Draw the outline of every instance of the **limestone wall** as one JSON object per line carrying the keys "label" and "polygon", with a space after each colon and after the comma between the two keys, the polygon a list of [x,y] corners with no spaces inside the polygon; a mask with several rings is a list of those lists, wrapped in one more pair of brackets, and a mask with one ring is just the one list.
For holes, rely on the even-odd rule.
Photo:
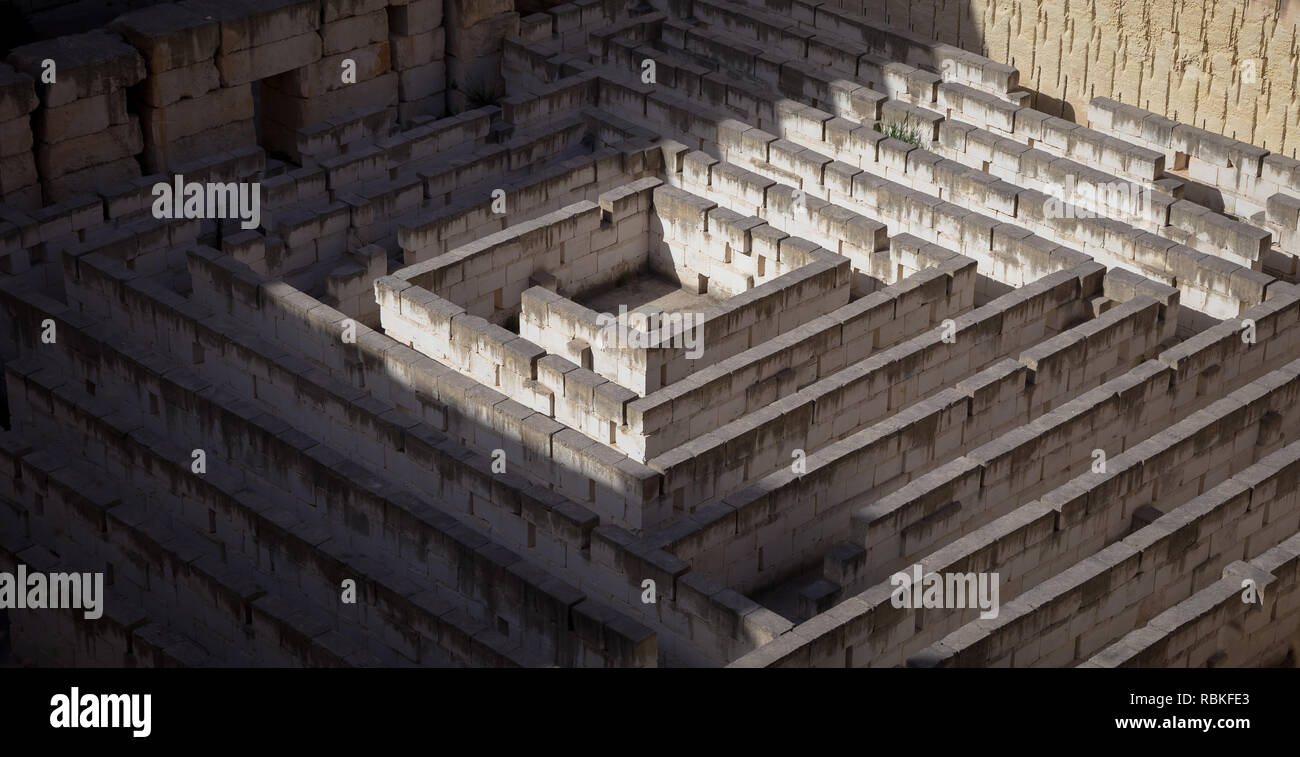
{"label": "limestone wall", "polygon": [[[130,666],[148,668],[199,666],[212,663],[212,659],[207,653],[168,630],[164,624],[147,621],[144,625],[134,625],[138,618],[110,604],[99,619],[92,621],[85,620],[81,610],[50,610],[40,614],[12,613],[8,622],[14,655],[39,665],[92,668]],[[29,570],[53,571],[66,570],[49,552],[33,545],[22,548],[0,544],[0,570],[13,573],[20,563],[29,566]],[[30,641],[40,639],[39,645]]]}
{"label": "limestone wall", "polygon": [[[801,180],[798,174],[774,166],[767,160],[768,146],[780,138],[755,128],[737,137],[753,136],[753,140],[736,145],[724,127],[726,119],[712,120],[698,107],[672,96],[643,95],[647,117],[659,117],[648,109],[652,100],[660,100],[667,110],[662,125],[677,137],[727,146],[729,156],[750,155],[745,164],[757,175],[788,183],[795,176],[808,190],[752,182],[732,201],[747,209],[750,196],[764,195],[761,217],[793,215],[793,227],[817,242],[823,214],[829,223],[820,235],[830,234],[835,214],[840,214],[839,224],[858,223],[863,231],[848,231],[850,246],[835,244],[855,256],[855,269],[868,270],[872,264],[858,250],[877,250],[883,229],[874,217],[896,224],[895,233],[907,232],[981,261],[999,281],[1017,286],[1083,261],[1087,256],[1029,234],[1025,230],[941,200],[937,204],[922,193],[875,175],[887,171],[888,157],[878,159],[874,144],[884,136],[867,127],[860,128],[878,139],[862,143],[870,152],[852,155],[869,172],[805,147],[798,155],[807,172]],[[820,135],[832,116],[805,108],[798,117],[787,118],[792,140],[810,139],[796,135],[803,123]],[[1003,218],[1014,219],[1015,188],[1005,182],[999,202]],[[601,80],[622,107],[638,107],[623,102],[631,92],[621,83]],[[904,147],[896,156],[905,167],[912,146],[897,142]],[[820,200],[818,194],[828,196],[836,205]],[[822,147],[836,155],[841,148]],[[700,192],[698,179],[690,188]],[[710,166],[709,183],[717,166]],[[682,131],[682,123],[690,124],[688,132]]]}
{"label": "limestone wall", "polygon": [[[1297,569],[1300,565],[1300,539],[1291,537],[1253,560],[1234,562],[1223,569],[1223,578],[1155,617],[1147,626],[1129,632],[1125,637],[1093,656],[1079,667],[1232,667],[1281,666],[1300,644],[1300,618],[1296,613]],[[1267,592],[1273,602],[1245,602],[1248,586]]]}
{"label": "limestone wall", "polygon": [[[847,261],[805,242],[776,233],[760,222],[729,239],[715,222],[713,234],[702,230],[718,209],[699,207],[701,200],[671,188],[657,187],[651,221],[649,267],[692,289],[697,265],[707,269],[718,258],[755,259],[783,260],[789,272],[693,311],[664,316],[649,327],[616,315],[628,331],[626,340],[609,332],[597,313],[543,288],[525,296],[520,331],[549,349],[641,394],[648,394],[808,321],[847,299]],[[662,262],[665,245],[677,248],[670,254],[682,264]],[[702,265],[693,251],[708,250]],[[556,281],[561,290],[570,288]]]}
{"label": "limestone wall", "polygon": [[773,339],[694,374],[696,380],[674,384],[633,401],[627,407],[630,436],[638,436],[636,450],[651,460],[718,427],[753,413],[876,352],[888,349],[935,326],[945,318],[957,316],[971,309],[974,296],[974,264],[960,258],[945,269],[928,269],[814,320],[780,338]]}
{"label": "limestone wall", "polygon": [[[626,426],[626,404],[637,397],[634,392],[560,356],[547,354],[546,348],[465,311],[451,303],[393,276],[376,280],[377,297],[387,305],[381,312],[385,335],[410,346],[528,408],[613,447]],[[656,472],[631,463],[615,452],[606,463],[636,474],[643,485],[630,522],[638,521],[645,496],[654,496]],[[627,503],[619,502],[618,512],[610,514],[619,522],[628,522]],[[585,496],[580,483],[575,493]],[[567,483],[567,476],[555,481]]]}
{"label": "limestone wall", "polygon": [[[105,604],[139,623],[166,617],[167,628],[187,630],[191,643],[163,643],[164,664],[341,666],[375,664],[484,665],[515,666],[540,663],[541,657],[513,649],[504,637],[484,643],[470,624],[429,612],[441,602],[437,588],[412,602],[393,589],[392,583],[347,565],[343,556],[311,548],[308,530],[248,491],[239,496],[175,470],[189,465],[139,441],[140,431],[106,429],[94,453],[106,452],[110,461],[129,454],[145,458],[167,477],[159,483],[137,476],[123,502],[104,486],[86,496],[87,475],[30,455],[14,461],[23,477],[18,487],[29,532],[43,547],[62,552],[95,533],[108,535],[95,541],[94,563],[80,567],[106,573]],[[369,612],[358,611],[323,626],[295,627],[294,613],[316,613],[337,604],[338,585],[347,576],[358,582],[359,592],[377,607]],[[226,564],[206,527],[246,535],[240,546],[265,556],[264,568],[251,570]],[[116,646],[113,634],[78,628],[82,648]],[[151,635],[132,629],[128,649],[115,649],[120,659],[102,661],[115,666],[135,655],[136,632],[147,642]],[[170,509],[178,515],[171,521],[151,516],[145,500]],[[158,492],[168,484],[183,490],[184,499]],[[151,590],[162,580],[179,589],[165,592]],[[311,555],[304,565],[292,560],[295,555]],[[36,388],[29,384],[27,398],[37,399]],[[115,435],[122,437],[115,447],[107,441]]]}
{"label": "limestone wall", "polygon": [[[810,481],[792,467],[796,449],[809,457],[822,447],[849,446],[848,436],[918,402],[942,394],[941,387],[1042,340],[1049,321],[1055,330],[1079,316],[1081,286],[1093,287],[1100,283],[1083,281],[1081,272],[1063,272],[955,319],[956,339],[945,340],[941,330],[935,328],[819,381],[757,411],[718,428],[649,461],[649,465],[664,472],[662,490],[676,508],[692,508],[721,500],[712,518],[695,523],[692,530],[734,534],[737,528],[720,514],[734,514],[758,502],[774,504],[772,484],[759,481],[775,471],[785,484],[796,480],[808,491]],[[732,558],[710,566],[732,581],[730,572],[751,576],[754,562],[752,553],[731,545]],[[716,540],[693,536],[679,548],[697,560]],[[927,444],[942,436],[941,431],[926,432]],[[771,560],[770,565],[787,565],[783,560]],[[1024,319],[1034,312],[1033,326]]]}
{"label": "limestone wall", "polygon": [[[755,216],[747,216],[670,186],[656,192],[656,215],[663,230],[663,244],[653,251],[651,262],[656,269],[694,287],[693,273],[703,277],[701,286],[729,299],[827,256],[817,253],[817,246],[767,226],[764,220]],[[708,165],[718,161],[697,150],[683,158],[683,188],[708,187]],[[781,255],[775,243],[790,238],[784,244],[794,248]],[[828,296],[834,301],[848,297],[846,289]],[[705,178],[703,185],[690,179],[701,175]],[[756,242],[762,249],[754,250]]]}
{"label": "limestone wall", "polygon": [[[387,27],[391,67],[397,78],[398,117],[405,122],[422,115],[440,118],[449,112],[459,112],[472,108],[460,107],[450,111],[446,99],[446,56],[448,37],[457,31],[449,27],[444,0],[416,0],[403,3],[389,2],[387,9]],[[472,107],[479,107],[485,103],[475,102]]]}
{"label": "limestone wall", "polygon": [[43,205],[33,151],[34,141],[29,115],[39,104],[32,76],[16,71],[8,64],[0,64],[0,202],[16,208],[33,209]]}
{"label": "limestone wall", "polygon": [[[1263,379],[1230,395],[1232,402],[1220,402],[1169,427],[1167,431],[1106,460],[1105,470],[1086,473],[982,528],[933,553],[928,561],[942,554],[996,555],[1003,599],[1011,597],[1119,540],[1129,532],[1196,498],[1197,494],[1256,464],[1290,437],[1284,430],[1288,390],[1282,389],[1283,374],[1274,373]],[[1300,512],[1273,508],[1265,529],[1244,529],[1241,543],[1254,555],[1286,536],[1293,520],[1300,520]],[[892,567],[867,568],[865,554],[859,551],[853,560],[840,560],[836,566],[837,580],[849,594],[882,579]],[[1271,459],[1258,470],[1271,472],[1283,458]],[[1208,439],[1232,440],[1232,444],[1210,445]],[[1041,529],[1045,517],[1054,518],[1052,528]]]}
{"label": "limestone wall", "polygon": [[1290,258],[1271,261],[1283,274],[1295,274],[1300,253],[1300,237],[1298,233],[1297,210],[1300,206],[1300,161],[1235,140],[1165,118],[1157,113],[1097,96],[1089,105],[1089,119],[1097,128],[1126,140],[1162,151],[1170,163],[1185,171],[1190,180],[1181,190],[1180,195],[1211,208],[1251,218],[1272,232],[1281,253]]}
{"label": "limestone wall", "polygon": [[523,291],[532,286],[535,272],[552,275],[561,291],[576,295],[604,286],[642,266],[648,246],[649,186],[642,188],[646,207],[638,212],[634,196],[632,212],[616,220],[594,202],[583,201],[498,232],[420,264],[403,269],[393,274],[463,307],[474,316],[500,319],[507,312],[518,312]]}
{"label": "limestone wall", "polygon": [[[781,471],[722,500],[722,506],[700,520],[693,529],[675,535],[670,550],[697,565],[749,587],[776,579],[821,558],[839,533],[848,533],[851,504],[888,500],[888,492],[941,475],[955,465],[941,462],[1041,416],[1045,409],[1064,403],[1129,367],[1154,349],[1168,329],[1158,319],[1158,304],[1141,296],[1029,350],[1019,351],[1020,360],[1002,359],[983,370],[967,369],[965,381],[904,408],[893,418],[869,426],[808,456],[805,472]],[[756,560],[754,554],[718,550],[719,538],[730,529],[747,536],[755,532],[764,544],[780,544]],[[1088,343],[1096,351],[1115,350],[1128,356],[1112,365],[1098,364],[1095,372],[1087,372],[1079,362]],[[1074,366],[1066,382],[1051,358]],[[771,541],[769,531],[793,534],[789,544]],[[870,559],[892,559],[893,551],[887,548],[869,555]],[[1004,352],[986,347],[978,352],[1000,355]]]}
{"label": "limestone wall", "polygon": [[[1189,375],[1186,384],[1168,386],[1176,356],[1163,353],[1160,360],[1150,361],[1041,417],[1037,426],[1021,428],[993,441],[865,507],[854,515],[854,541],[868,549],[867,564],[883,571],[948,541],[957,529],[970,530],[1063,483],[1094,463],[1093,445],[1083,443],[1086,439],[1113,439],[1114,449],[1101,448],[1109,457],[1130,450],[1131,440],[1146,439],[1151,429],[1163,427],[1167,419],[1182,419],[1212,396]],[[1296,306],[1294,301],[1269,302],[1253,313],[1278,337],[1279,345],[1270,357],[1256,343],[1247,363],[1231,376],[1208,375],[1222,387],[1235,387],[1280,365],[1294,334],[1289,315]],[[1187,350],[1215,350],[1221,346],[1232,348],[1225,329],[1197,344],[1187,344]],[[1059,451],[1050,474],[1040,464],[1051,451]]]}
{"label": "limestone wall", "polygon": [[1296,20],[1293,4],[1242,0],[1210,3],[1197,0],[1168,0],[1088,5],[1086,12],[1072,4],[1044,3],[1010,7],[988,0],[973,0],[958,7],[935,0],[843,0],[844,9],[927,38],[952,44],[1019,68],[1019,84],[1037,94],[1032,104],[1038,109],[1083,123],[1091,98],[1102,96],[1157,112],[1170,118],[1293,157],[1300,141],[1296,128],[1297,106],[1289,96],[1300,84],[1290,60],[1294,52]]}
{"label": "limestone wall", "polygon": [[[1003,604],[997,618],[958,640],[956,631],[913,657],[912,664],[951,666],[967,665],[975,653],[981,661],[1008,658],[1016,666],[1077,664],[1100,652],[1127,630],[1150,619],[1156,609],[1169,606],[1214,583],[1234,559],[1254,559],[1293,532],[1300,520],[1295,484],[1297,451],[1294,444],[1161,518]],[[1202,665],[1213,651],[1198,645],[1187,664]],[[1241,604],[1241,581],[1238,577],[1234,599]],[[1295,626],[1278,624],[1274,631],[1295,631]],[[1158,625],[1167,625],[1171,620],[1166,616]],[[1291,544],[1281,548],[1289,556]]]}
{"label": "limestone wall", "polygon": [[141,121],[127,110],[127,89],[146,77],[144,61],[134,48],[117,36],[102,30],[23,46],[12,50],[7,59],[14,68],[41,83],[48,59],[56,63],[54,83],[42,83],[35,87],[42,103],[33,121],[36,140],[35,159],[46,201],[60,202],[85,189],[139,178],[141,169],[134,156],[142,150]]}
{"label": "limestone wall", "polygon": [[[602,101],[621,110],[630,109],[658,122],[680,139],[697,142],[707,151],[725,154],[730,163],[746,155],[746,169],[796,187],[822,183],[830,198],[842,204],[866,205],[866,213],[898,226],[893,230],[915,234],[987,263],[992,272],[1014,274],[1024,263],[998,260],[1045,257],[1061,244],[1063,252],[1083,251],[1107,263],[1121,265],[1183,289],[1183,303],[1220,318],[1230,316],[1259,301],[1272,277],[1248,269],[1259,265],[1269,232],[1205,213],[1182,213],[1175,219],[1183,230],[1172,242],[1082,217],[1059,218],[1051,213],[1048,195],[978,172],[983,181],[974,184],[959,172],[942,171],[943,156],[883,136],[866,125],[855,128],[849,119],[832,116],[836,112],[854,114],[852,81],[839,84],[834,73],[805,72],[805,87],[800,91],[772,70],[755,74],[780,86],[779,92],[825,104],[826,110],[780,99],[729,79],[719,88],[675,88],[672,95],[655,91],[638,92],[630,85],[602,81]],[[767,100],[770,116],[748,117],[752,145],[728,136],[723,113],[732,107],[732,90],[744,95],[743,102]],[[1090,151],[1126,173],[1145,159],[1143,149],[1101,140],[1077,140],[1079,152]],[[927,87],[898,89],[898,96],[938,107],[938,78]],[[977,197],[982,195],[985,214],[942,202],[943,192],[957,192],[970,199],[972,185]],[[940,196],[941,204],[911,210],[904,190],[912,186]],[[782,157],[774,166],[770,151],[783,139],[806,147],[806,152],[792,160]],[[1184,245],[1182,241],[1217,253],[1221,242],[1250,265],[1244,273],[1235,263]],[[1010,168],[1019,181],[1024,145],[988,134],[1007,143]],[[636,70],[644,51],[628,50],[619,60]],[[704,112],[679,104],[688,97],[708,105]],[[1026,272],[1033,278],[1059,268],[1049,267]],[[963,155],[967,141],[946,144]],[[1004,218],[1006,222],[1000,235],[989,231]],[[994,163],[992,152],[980,156],[979,162]],[[880,207],[878,193],[883,187],[887,204]],[[1014,117],[1001,124],[1010,135]],[[1065,160],[1040,151],[1047,161]],[[1162,196],[1153,190],[1147,193],[1154,201]],[[982,123],[992,127],[985,112]],[[1154,206],[1168,207],[1172,199]],[[666,63],[662,52],[656,62]]]}
{"label": "limestone wall", "polygon": [[[1063,225],[1053,223],[1055,215],[1087,219],[1102,214],[1197,250],[1258,271],[1273,240],[1268,230],[1212,212],[1182,197],[1192,198],[1192,184],[1162,175],[1164,155],[1090,129],[1028,109],[1016,110],[1014,134],[1001,138],[996,131],[953,121],[944,122],[939,131],[944,154],[971,167],[985,166],[992,174],[1051,198],[1043,211],[1026,207],[1027,224],[1042,217],[1046,234],[1061,233]],[[1022,203],[1038,198],[1025,194]],[[1256,211],[1241,207],[1244,216]],[[1051,158],[1064,153],[1069,157]]]}
{"label": "limestone wall", "polygon": [[[600,550],[592,540],[598,519],[591,511],[558,494],[526,483],[517,473],[490,474],[491,459],[464,446],[507,446],[509,461],[523,461],[524,470],[544,470],[544,462],[487,427],[488,418],[462,418],[439,403],[452,400],[453,383],[463,392],[469,385],[456,371],[414,370],[399,346],[374,351],[365,327],[358,324],[359,345],[351,359],[335,348],[318,357],[348,384],[316,371],[307,382],[299,378],[307,368],[298,356],[279,352],[246,332],[230,331],[230,321],[212,319],[211,310],[190,304],[145,281],[125,286],[132,277],[123,268],[105,279],[111,260],[92,257],[82,275],[87,289],[79,301],[98,291],[93,301],[114,307],[130,294],[121,316],[159,330],[150,343],[191,359],[207,350],[229,354],[236,367],[212,375],[246,397],[264,386],[269,401],[285,407],[297,406],[317,424],[312,436],[357,446],[351,455],[372,465],[405,465],[409,475],[422,480],[435,473],[445,481],[438,493],[461,518],[490,533],[495,540],[554,568],[566,568],[582,588],[660,630],[661,647],[668,658],[693,664],[730,660],[779,634],[790,625],[736,593],[688,571],[686,565],[612,525],[604,526]],[[587,491],[598,457],[580,454],[582,435],[555,424],[553,430],[539,429],[557,457],[556,466]],[[60,319],[83,319],[52,301],[34,311],[28,303],[10,293],[5,306],[15,320],[27,325],[20,333],[37,334],[36,324],[48,313]],[[680,578],[681,594],[661,592],[658,606],[640,603],[641,576],[655,577],[665,589]],[[360,402],[350,385],[351,377],[394,402]],[[397,416],[420,407],[428,427],[406,425]],[[727,618],[713,635],[701,635],[703,618]],[[296,332],[292,344],[310,345],[309,333]],[[280,316],[295,325],[305,321],[305,313]],[[336,332],[316,325],[331,343],[337,344]],[[434,428],[446,428],[461,441],[446,440]],[[673,638],[693,638],[689,647]],[[359,468],[353,478],[368,479]],[[328,465],[343,464],[330,456]]]}
{"label": "limestone wall", "polygon": [[[1077,518],[1064,526],[1061,507],[1037,500],[919,560],[924,572],[997,571],[1000,583],[999,616],[976,623],[979,609],[913,609],[893,607],[890,596],[895,586],[886,580],[844,601],[833,623],[809,623],[737,661],[734,666],[846,666],[842,648],[852,648],[854,663],[885,667],[907,660],[909,665],[1068,665],[1082,662],[1136,623],[1159,617],[1092,659],[1092,665],[1139,664],[1165,651],[1162,631],[1173,630],[1164,607],[1183,621],[1203,616],[1203,611],[1174,604],[1198,591],[1209,591],[1220,574],[1228,575],[1234,559],[1290,554],[1293,539],[1274,547],[1291,532],[1300,516],[1294,497],[1295,443],[1245,468],[1219,486],[1196,497],[1108,547],[1082,551],[1073,559],[1048,546],[1059,539],[1077,540],[1094,527]],[[1278,623],[1263,644],[1276,657],[1278,637],[1295,631],[1294,623]],[[1273,578],[1233,570],[1236,603],[1241,603],[1241,576],[1250,574],[1266,586]],[[1154,647],[1147,656],[1135,654],[1149,643]],[[1293,610],[1284,606],[1278,618],[1293,616]],[[1186,644],[1174,644],[1169,651],[1186,651]],[[1215,650],[1200,654],[1199,665]]]}
{"label": "limestone wall", "polygon": [[[643,466],[634,465],[622,455],[576,457],[576,451],[593,445],[590,439],[498,391],[494,384],[485,385],[355,321],[355,344],[342,341],[347,316],[283,284],[260,285],[237,265],[203,264],[204,255],[191,255],[202,300],[253,328],[268,329],[280,339],[291,339],[302,355],[321,362],[338,375],[377,394],[382,401],[420,417],[438,431],[451,433],[486,457],[500,448],[510,460],[530,462],[524,471],[587,503],[619,521],[638,525],[643,517],[652,521],[656,516],[657,475]],[[384,439],[401,428],[395,421],[383,419]],[[483,353],[506,364],[503,351]],[[532,358],[509,364],[525,371]],[[376,464],[385,459],[381,452],[373,451]],[[479,324],[485,337],[489,331],[486,323]]]}
{"label": "limestone wall", "polygon": [[[645,171],[653,170],[658,158],[658,150],[637,150],[634,160],[625,160],[625,154],[611,148],[604,148],[594,152],[524,176],[502,187],[475,181],[474,174],[456,170],[440,171],[436,181],[431,177],[426,183],[426,196],[443,199],[444,204],[430,213],[401,225],[397,237],[407,266],[423,263],[496,231],[583,200],[594,203],[603,192],[642,176]],[[505,191],[505,213],[493,213],[492,189]],[[472,189],[456,188],[458,177],[470,181]]]}
{"label": "limestone wall", "polygon": [[[403,420],[401,411],[348,399],[345,386],[317,377],[313,386],[300,381],[295,371],[279,366],[295,358],[270,352],[248,333],[219,333],[187,319],[184,313],[196,308],[172,301],[161,288],[140,286],[126,302],[127,310],[167,330],[156,337],[155,345],[195,355],[239,342],[248,364],[218,372],[221,364],[207,360],[210,378],[241,392],[240,382],[279,406],[301,406],[314,420],[307,428],[313,438],[330,440],[330,450],[320,447],[302,463],[317,471],[302,469],[290,460],[297,452],[281,446],[290,440],[266,425],[268,416],[250,419],[247,405],[226,406],[216,415],[232,433],[224,437],[197,429],[185,435],[228,445],[236,459],[271,454],[275,448],[288,455],[284,463],[261,473],[274,476],[281,486],[325,509],[328,490],[348,491],[349,482],[373,481],[357,463],[348,463],[331,450],[337,448],[363,465],[376,465],[410,481],[424,480],[419,491],[434,491],[441,500],[477,514],[469,517],[496,536],[548,564],[571,565],[579,556],[597,519],[582,507],[523,480],[518,473],[491,474],[489,458],[472,454],[467,459],[464,447],[431,428]],[[120,302],[124,295],[104,286],[109,281],[90,278],[92,271],[86,270],[87,287],[107,293],[93,298],[98,303]],[[399,533],[404,529],[379,529],[386,518],[383,507],[349,526],[368,521],[368,533]],[[25,323],[46,314],[10,299],[10,307],[25,308],[18,316]],[[153,386],[146,366],[136,368],[132,386]],[[174,401],[188,396],[179,389],[153,392]],[[307,482],[327,479],[338,476],[337,485],[323,489]],[[622,580],[611,574],[593,574],[588,578],[598,583]],[[147,393],[137,388],[138,402],[149,408]],[[510,461],[526,460],[522,452],[510,452]],[[428,489],[430,476],[442,482]],[[362,508],[363,500],[354,500],[349,507]],[[251,422],[247,435],[236,432]],[[503,485],[516,492],[507,499]],[[196,423],[209,416],[198,412]],[[190,392],[205,384],[191,384]],[[602,596],[613,597],[605,587]]]}
{"label": "limestone wall", "polygon": [[[12,50],[0,77],[5,171],[0,193],[6,204],[26,208],[65,200],[74,192],[111,187],[139,176],[141,171],[174,173],[193,160],[258,144],[307,164],[328,145],[335,151],[362,140],[384,138],[399,124],[416,126],[449,113],[478,109],[499,98],[502,88],[496,68],[503,38],[517,33],[518,17],[508,1],[491,6],[454,0],[304,0],[270,4],[233,4],[212,0],[155,4],[120,15],[104,30],[36,42]],[[53,83],[48,83],[46,61],[54,62]]]}

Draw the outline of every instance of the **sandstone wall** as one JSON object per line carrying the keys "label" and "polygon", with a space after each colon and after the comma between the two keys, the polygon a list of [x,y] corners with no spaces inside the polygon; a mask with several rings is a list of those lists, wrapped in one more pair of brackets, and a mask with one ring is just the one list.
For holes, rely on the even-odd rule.
{"label": "sandstone wall", "polygon": [[841,0],[830,5],[856,11],[923,37],[963,47],[1020,69],[1020,85],[1037,92],[1034,108],[1086,123],[1088,102],[1097,95],[1156,111],[1168,117],[1294,157],[1300,145],[1300,103],[1296,99],[1300,73],[1294,65],[1300,4],[1292,0],[1119,0],[1073,2],[1046,0],[1012,3],[1001,0]]}

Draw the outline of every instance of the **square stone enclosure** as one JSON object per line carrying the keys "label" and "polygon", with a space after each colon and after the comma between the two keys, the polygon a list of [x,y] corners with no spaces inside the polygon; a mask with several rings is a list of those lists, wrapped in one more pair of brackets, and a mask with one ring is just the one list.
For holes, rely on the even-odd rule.
{"label": "square stone enclosure", "polygon": [[[375,282],[384,330],[392,336],[483,384],[623,452],[644,459],[644,440],[628,428],[627,404],[764,343],[849,303],[851,270],[847,258],[661,182],[646,178],[599,195],[598,202],[582,201],[408,267]],[[661,312],[646,335],[644,319],[600,314],[574,300],[594,297],[607,304],[649,278],[682,288],[689,312]],[[518,333],[506,327],[517,319]]]}

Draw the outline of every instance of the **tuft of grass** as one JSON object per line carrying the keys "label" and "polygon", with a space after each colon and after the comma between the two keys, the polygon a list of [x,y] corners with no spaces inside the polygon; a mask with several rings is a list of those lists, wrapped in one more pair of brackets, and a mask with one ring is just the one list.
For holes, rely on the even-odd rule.
{"label": "tuft of grass", "polygon": [[503,83],[480,81],[467,85],[463,90],[464,94],[471,109],[498,105],[506,96]]}
{"label": "tuft of grass", "polygon": [[910,115],[906,115],[902,121],[892,121],[882,126],[878,123],[874,128],[889,137],[918,146],[922,143],[922,128],[921,124],[912,120]]}

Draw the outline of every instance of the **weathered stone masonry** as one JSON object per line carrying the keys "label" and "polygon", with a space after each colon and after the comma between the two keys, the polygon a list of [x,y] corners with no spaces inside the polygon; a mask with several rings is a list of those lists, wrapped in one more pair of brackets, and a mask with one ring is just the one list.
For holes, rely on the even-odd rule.
{"label": "weathered stone masonry", "polygon": [[[0,66],[0,359],[5,379],[0,450],[0,567],[104,572],[108,586],[103,619],[62,611],[8,613],[18,664],[608,667],[1294,665],[1300,645],[1297,395],[1300,390],[1300,173],[1283,126],[1285,28],[1265,18],[1263,81],[1244,82],[1215,58],[1199,85],[1134,46],[1135,29],[1045,47],[1030,10],[794,0],[579,0],[522,18],[509,0],[183,0],[129,12],[98,30],[19,47]],[[980,620],[977,608],[896,608],[890,577],[915,565],[936,573],[995,573],[1002,589],[998,616]],[[155,214],[153,185],[183,181],[258,187],[258,222]],[[1223,86],[1259,96],[1248,121]],[[1263,588],[1268,604],[1242,602],[1243,578]]]}

